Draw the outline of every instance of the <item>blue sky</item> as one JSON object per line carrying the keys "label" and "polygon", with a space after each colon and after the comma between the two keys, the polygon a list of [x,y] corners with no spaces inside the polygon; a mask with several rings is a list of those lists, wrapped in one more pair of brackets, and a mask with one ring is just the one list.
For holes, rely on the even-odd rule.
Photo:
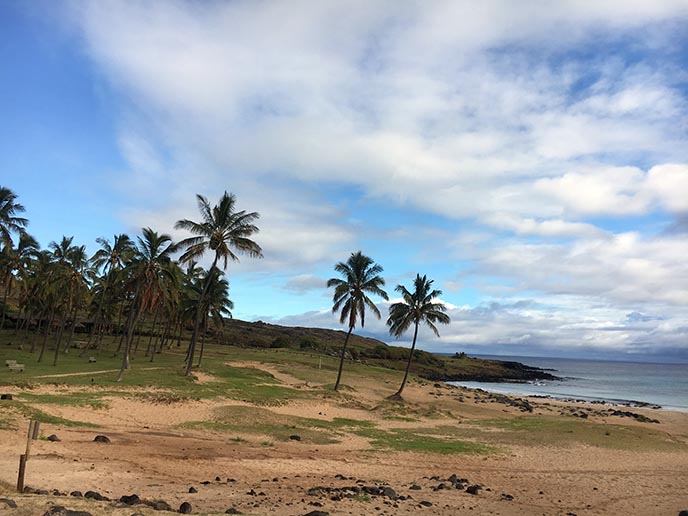
{"label": "blue sky", "polygon": [[[228,269],[236,318],[339,328],[329,309],[331,295],[324,286],[334,264],[360,248],[383,266],[390,294],[397,283],[409,284],[417,272],[436,279],[453,321],[439,339],[422,333],[420,346],[431,351],[688,360],[688,2],[682,0],[528,3],[495,0],[484,2],[155,2],[123,1],[23,2],[12,0],[0,3],[0,183],[14,190],[27,209],[31,232],[44,246],[66,234],[95,251],[95,238],[125,232],[135,236],[143,225],[184,237],[172,229],[176,219],[197,217],[196,192],[216,200],[225,189],[238,195],[239,208],[261,212],[259,243],[264,247],[265,260],[243,260]],[[368,320],[364,332],[390,342],[383,321]]]}

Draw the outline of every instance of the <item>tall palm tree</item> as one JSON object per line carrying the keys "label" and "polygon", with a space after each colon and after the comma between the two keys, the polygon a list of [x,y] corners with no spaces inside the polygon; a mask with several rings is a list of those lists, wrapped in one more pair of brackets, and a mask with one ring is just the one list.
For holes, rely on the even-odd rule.
{"label": "tall palm tree", "polygon": [[114,297],[110,295],[119,271],[132,259],[134,252],[134,243],[127,234],[121,234],[115,235],[112,244],[108,239],[102,238],[97,238],[96,241],[101,247],[94,254],[91,259],[92,264],[96,270],[102,270],[103,275],[98,282],[102,288],[98,288],[98,303],[89,341],[95,332],[98,325],[101,326],[100,330],[102,334],[104,324],[103,317],[106,304]]}
{"label": "tall palm tree", "polygon": [[[204,196],[196,195],[202,221],[196,222],[186,219],[179,220],[175,225],[175,229],[185,229],[196,235],[183,240],[178,245],[186,250],[180,258],[181,263],[199,260],[209,250],[214,253],[213,263],[209,270],[209,276],[218,272],[217,265],[221,259],[225,271],[229,260],[240,261],[233,249],[254,258],[262,258],[262,248],[250,238],[260,230],[254,223],[261,216],[256,212],[236,211],[236,196],[225,191],[218,204],[212,207]],[[186,371],[187,377],[191,373],[198,334],[199,324],[203,318],[204,300],[212,281],[205,281],[205,286],[199,298],[194,319],[194,325],[190,343]]]}
{"label": "tall palm tree", "polygon": [[0,282],[4,284],[4,289],[2,305],[3,309],[2,319],[0,322],[0,329],[4,329],[5,318],[7,311],[7,300],[12,289],[15,272],[27,268],[31,259],[38,251],[39,247],[37,241],[31,236],[26,233],[21,232],[16,248],[15,248],[11,239],[6,242],[0,253],[0,268],[2,275]]}
{"label": "tall palm tree", "polygon": [[16,215],[25,211],[24,206],[16,202],[17,196],[8,188],[0,186],[0,242],[8,243],[11,239],[11,233],[22,233],[28,224],[28,219]]}
{"label": "tall palm tree", "polygon": [[390,399],[402,400],[401,395],[406,384],[415,348],[420,323],[425,323],[439,338],[439,332],[434,323],[449,324],[451,318],[445,313],[446,309],[445,304],[432,302],[442,294],[442,290],[431,290],[433,281],[417,274],[412,293],[403,285],[397,285],[395,291],[401,293],[403,301],[391,305],[389,311],[389,317],[387,321],[391,334],[398,338],[406,332],[414,324],[414,335],[405,373],[402,383],[399,389]]}
{"label": "tall palm tree", "polygon": [[121,368],[117,381],[121,381],[124,376],[124,372],[129,368],[131,347],[133,339],[134,329],[142,312],[150,312],[162,302],[165,294],[165,282],[170,273],[167,266],[171,261],[171,255],[178,249],[168,234],[159,234],[150,228],[143,228],[141,237],[137,237],[138,243],[136,256],[130,264],[131,270],[130,283],[134,291],[132,298],[126,325],[126,339]]}
{"label": "tall palm tree", "polygon": [[333,304],[332,312],[335,313],[341,310],[340,323],[347,323],[349,329],[342,347],[339,368],[334,390],[338,390],[340,384],[347,345],[351,334],[359,319],[362,328],[365,323],[365,310],[366,306],[380,319],[380,312],[373,302],[366,294],[370,293],[388,300],[388,295],[382,288],[385,284],[384,280],[379,274],[383,271],[382,267],[367,256],[358,251],[350,256],[346,263],[342,262],[337,263],[334,268],[343,278],[330,278],[327,283],[328,288],[334,287]]}

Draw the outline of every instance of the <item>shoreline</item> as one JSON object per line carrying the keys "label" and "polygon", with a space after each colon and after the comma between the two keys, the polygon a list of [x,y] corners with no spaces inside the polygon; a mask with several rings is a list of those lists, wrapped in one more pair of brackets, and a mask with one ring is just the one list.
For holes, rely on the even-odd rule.
{"label": "shoreline", "polygon": [[[547,394],[537,394],[521,392],[515,390],[473,386],[464,384],[469,383],[481,383],[477,381],[465,382],[444,382],[453,387],[465,388],[472,391],[481,392],[485,392],[510,396],[523,397],[535,400],[550,400],[568,403],[574,403],[614,407],[620,407],[651,410],[656,411],[665,411],[683,413],[688,413],[688,407],[683,407],[668,405],[661,405],[656,403],[637,400],[616,399],[604,398],[597,398],[585,396]],[[496,383],[502,385],[506,383],[516,383],[520,385],[526,384],[529,382],[484,382],[487,383]]]}

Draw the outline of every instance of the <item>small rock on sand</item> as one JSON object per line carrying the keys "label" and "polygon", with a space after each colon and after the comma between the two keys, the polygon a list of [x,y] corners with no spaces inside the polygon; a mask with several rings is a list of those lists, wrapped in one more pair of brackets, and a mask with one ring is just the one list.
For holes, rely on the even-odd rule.
{"label": "small rock on sand", "polygon": [[11,508],[17,508],[17,506],[13,499],[6,498],[0,498],[0,509]]}
{"label": "small rock on sand", "polygon": [[92,514],[88,512],[84,511],[77,511],[69,509],[59,505],[56,505],[42,515],[45,516],[92,516]]}
{"label": "small rock on sand", "polygon": [[98,435],[94,438],[94,442],[106,443],[110,443],[110,439],[106,436],[102,435]]}

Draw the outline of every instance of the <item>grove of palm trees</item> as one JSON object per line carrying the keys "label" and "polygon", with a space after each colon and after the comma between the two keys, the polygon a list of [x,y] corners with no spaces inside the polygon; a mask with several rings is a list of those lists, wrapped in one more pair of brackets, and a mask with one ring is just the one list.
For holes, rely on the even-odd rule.
{"label": "grove of palm trees", "polygon": [[[166,349],[180,346],[189,334],[184,361],[184,375],[191,375],[193,367],[201,367],[206,333],[211,329],[221,328],[225,317],[230,317],[234,302],[229,299],[229,282],[225,274],[229,263],[239,261],[240,257],[262,258],[262,248],[253,239],[258,232],[258,213],[238,209],[236,195],[225,192],[214,205],[202,195],[196,195],[201,221],[183,219],[176,222],[175,228],[192,234],[176,243],[171,236],[145,226],[135,238],[122,234],[97,239],[98,249],[89,258],[85,245],[76,243],[73,236],[63,236],[43,249],[28,232],[29,220],[21,216],[26,210],[9,188],[0,187],[0,284],[2,291],[0,330],[11,325],[18,340],[42,363],[48,350],[52,350],[52,365],[58,366],[61,355],[73,352],[86,357],[94,353],[111,353],[122,358],[117,381],[121,381],[131,365],[133,355],[142,354],[151,362]],[[340,321],[348,330],[342,344],[334,390],[340,388],[349,339],[356,326],[364,327],[367,310],[379,319],[382,315],[369,295],[388,300],[381,274],[383,268],[359,250],[333,268],[342,277],[329,279],[326,287],[334,289],[332,312],[340,312]],[[392,335],[399,338],[411,323],[415,323],[413,343],[403,382],[396,396],[400,400],[412,360],[420,322],[425,322],[439,336],[433,322],[449,323],[442,304],[432,302],[442,291],[426,289],[433,282],[424,278],[412,296],[401,284],[395,289],[404,295],[404,302],[391,305],[388,323]],[[213,258],[207,271],[197,265],[205,255]],[[113,346],[104,350],[105,335]],[[142,338],[148,342],[141,347]]]}

